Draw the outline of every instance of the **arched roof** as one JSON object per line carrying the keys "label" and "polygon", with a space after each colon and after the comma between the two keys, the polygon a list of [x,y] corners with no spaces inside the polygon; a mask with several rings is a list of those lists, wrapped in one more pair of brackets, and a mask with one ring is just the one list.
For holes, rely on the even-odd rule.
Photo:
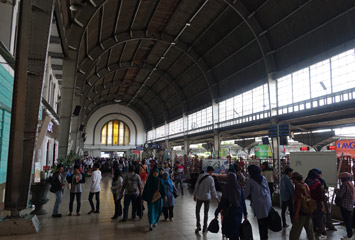
{"label": "arched roof", "polygon": [[267,82],[269,74],[291,68],[303,61],[355,38],[355,2],[351,0],[301,0],[295,1],[273,0],[136,0],[70,0],[70,4],[77,6],[79,11],[70,11],[68,4],[66,10],[68,34],[68,46],[77,52],[76,94],[83,96],[83,119],[87,118],[95,109],[113,103],[114,99],[133,108],[142,116],[147,128],[158,125],[209,104],[214,100],[218,101],[235,94],[241,89],[253,85]]}

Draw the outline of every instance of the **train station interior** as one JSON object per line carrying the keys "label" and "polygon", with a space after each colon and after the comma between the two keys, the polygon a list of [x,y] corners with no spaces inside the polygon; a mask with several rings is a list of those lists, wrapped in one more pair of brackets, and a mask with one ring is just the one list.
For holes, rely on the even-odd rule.
{"label": "train station interior", "polygon": [[[23,0],[0,0],[0,239],[135,239],[262,239],[355,239],[348,224],[355,228],[355,213],[336,201],[345,188],[353,207],[355,200],[354,188],[355,176],[355,0]],[[289,170],[302,175],[312,197],[312,184],[307,184],[313,170],[320,170],[319,178],[326,182],[322,189],[322,203],[312,212],[303,216],[313,222],[312,236],[303,229],[299,237],[295,237],[296,225],[292,208],[288,207],[282,229],[274,232],[268,221],[268,235],[263,235],[255,199],[249,185],[255,178],[249,167],[255,165],[268,185],[266,191],[279,218],[284,216],[283,181]],[[202,219],[207,206],[208,223],[215,218],[215,210],[220,208],[232,185],[229,175],[235,175],[238,184],[236,197],[246,205],[247,220],[239,219],[237,233],[230,235],[223,220],[219,216],[219,233],[214,233],[196,224],[195,208],[203,201]],[[151,222],[153,202],[144,199],[150,183],[155,181],[155,168],[160,172],[158,194],[161,181],[176,189],[174,217],[164,218],[161,208],[159,227]],[[131,207],[128,220],[116,215],[118,204],[127,210],[126,204],[128,177],[135,170],[141,184],[132,203],[143,209],[141,217],[131,220]],[[213,167],[210,180],[218,195],[218,202],[211,198],[211,191],[208,200],[198,198],[201,177],[209,171],[209,167]],[[71,214],[74,175],[80,178],[81,211]],[[250,221],[252,238],[239,236],[239,224]],[[123,180],[122,192],[114,190],[117,173]],[[96,192],[102,208],[94,210],[91,198]],[[57,177],[62,185],[59,204],[58,191],[53,190]],[[297,177],[291,174],[287,180],[295,190]],[[296,190],[289,201],[298,212],[297,206]],[[93,190],[98,171],[100,175],[97,190]],[[158,203],[168,204],[163,193]],[[268,168],[271,176],[264,174]],[[251,197],[242,193],[250,191]],[[237,204],[241,212],[243,204]],[[166,172],[169,180],[163,179]]]}

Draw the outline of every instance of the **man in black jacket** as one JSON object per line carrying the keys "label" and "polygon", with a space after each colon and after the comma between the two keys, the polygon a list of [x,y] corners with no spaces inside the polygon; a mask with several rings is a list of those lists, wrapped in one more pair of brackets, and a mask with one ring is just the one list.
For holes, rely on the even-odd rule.
{"label": "man in black jacket", "polygon": [[65,186],[64,182],[64,178],[62,175],[63,170],[63,166],[60,164],[57,165],[57,170],[53,175],[52,185],[50,191],[54,193],[56,196],[56,198],[55,205],[54,205],[52,217],[59,218],[57,217],[62,217],[62,214],[59,214],[59,207],[62,200],[63,188]]}

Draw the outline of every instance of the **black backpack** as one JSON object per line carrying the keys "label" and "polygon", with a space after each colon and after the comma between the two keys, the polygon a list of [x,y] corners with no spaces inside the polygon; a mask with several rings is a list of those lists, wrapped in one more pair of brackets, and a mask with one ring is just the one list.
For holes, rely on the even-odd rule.
{"label": "black backpack", "polygon": [[250,223],[246,218],[246,221],[245,219],[241,225],[240,234],[240,239],[243,240],[253,240],[253,238],[252,227]]}
{"label": "black backpack", "polygon": [[267,218],[268,226],[269,229],[274,232],[278,232],[282,230],[282,227],[281,218],[278,212],[273,208],[272,207]]}

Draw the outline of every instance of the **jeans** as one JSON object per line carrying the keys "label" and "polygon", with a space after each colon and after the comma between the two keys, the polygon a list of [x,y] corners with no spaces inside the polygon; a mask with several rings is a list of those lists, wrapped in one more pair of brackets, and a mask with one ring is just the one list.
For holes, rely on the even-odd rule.
{"label": "jeans", "polygon": [[91,208],[92,211],[95,211],[93,200],[93,196],[95,195],[96,199],[96,211],[99,212],[100,210],[100,192],[96,192],[94,193],[90,192],[89,194],[89,198],[88,198]]}
{"label": "jeans", "polygon": [[288,207],[290,214],[291,222],[293,221],[294,211],[293,203],[293,199],[291,198],[290,200],[286,201],[282,201],[282,211],[281,213],[283,226],[285,227],[287,225],[286,222],[286,210]]}
{"label": "jeans", "polygon": [[196,218],[197,222],[196,224],[197,228],[199,228],[201,227],[200,220],[200,212],[202,205],[203,203],[204,205],[204,221],[203,228],[207,228],[208,224],[208,215],[210,203],[210,200],[202,201],[204,200],[198,200],[197,198],[196,207]]}
{"label": "jeans", "polygon": [[124,211],[123,220],[127,220],[128,218],[128,211],[130,203],[132,202],[132,219],[135,219],[136,217],[136,206],[137,194],[125,194],[124,197]]}
{"label": "jeans", "polygon": [[312,220],[310,217],[299,215],[298,220],[297,222],[293,221],[293,222],[289,237],[289,240],[298,240],[301,234],[303,227],[305,228],[307,235],[307,239],[310,240],[315,240],[315,236],[313,231],[313,227]]}
{"label": "jeans", "polygon": [[267,217],[265,218],[258,219],[258,225],[260,238],[261,240],[265,240],[268,239],[268,224]]}
{"label": "jeans", "polygon": [[174,180],[176,188],[178,189],[178,185],[180,182],[181,194],[182,195],[184,195],[183,182],[183,174],[180,175],[182,176],[177,175],[176,177],[175,175],[175,180]]}
{"label": "jeans", "polygon": [[55,192],[56,198],[55,204],[53,210],[53,215],[55,215],[59,213],[59,207],[62,200],[63,191],[62,190],[58,190],[60,191]]}
{"label": "jeans", "polygon": [[77,213],[81,212],[80,211],[81,203],[81,192],[75,193],[70,192],[70,197],[69,208],[69,212],[72,213],[73,211],[73,204],[75,196],[76,196],[77,204],[76,214]]}
{"label": "jeans", "polygon": [[166,219],[169,219],[167,218],[172,219],[173,217],[173,212],[174,206],[170,206],[172,207],[163,207],[163,212],[165,220]]}
{"label": "jeans", "polygon": [[342,207],[340,207],[341,212],[346,228],[347,233],[347,237],[350,238],[353,236],[352,226],[351,211],[348,210]]}
{"label": "jeans", "polygon": [[115,210],[114,217],[117,217],[122,215],[122,208],[121,199],[116,199],[116,194],[113,194],[113,197],[115,205]]}

